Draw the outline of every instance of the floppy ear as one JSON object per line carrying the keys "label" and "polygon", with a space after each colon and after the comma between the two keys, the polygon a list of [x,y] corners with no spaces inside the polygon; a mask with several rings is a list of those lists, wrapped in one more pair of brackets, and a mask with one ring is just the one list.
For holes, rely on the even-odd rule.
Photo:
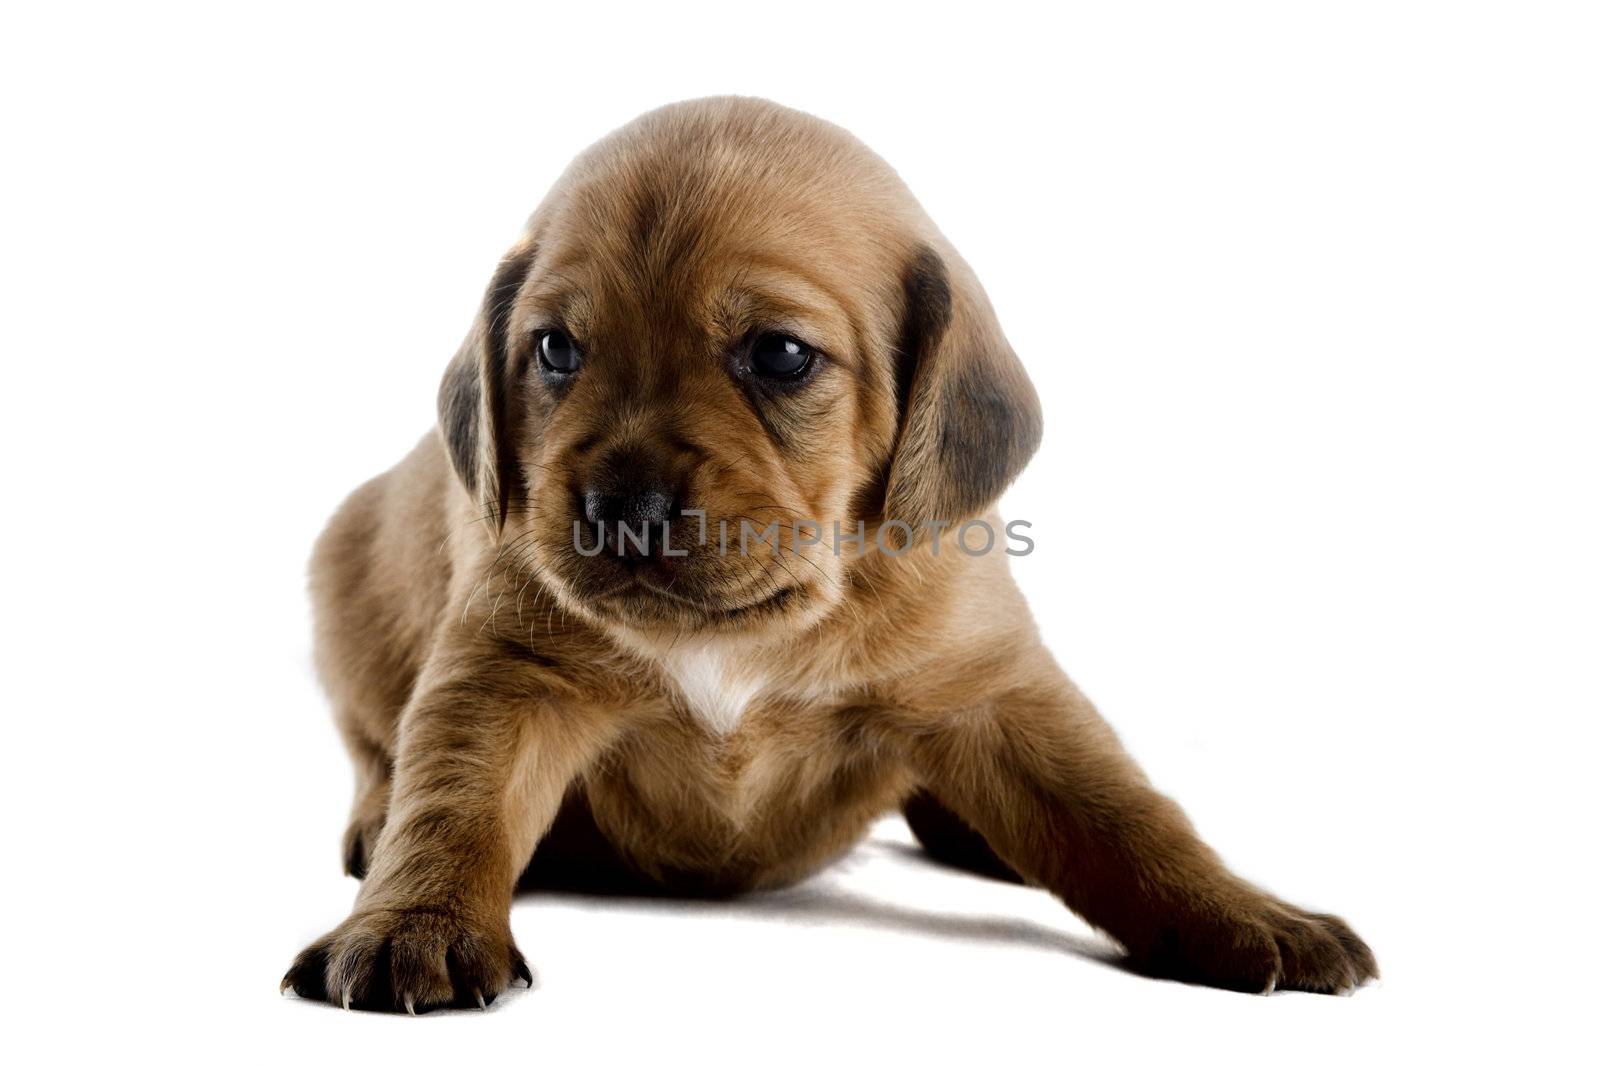
{"label": "floppy ear", "polygon": [[1039,444],[1042,422],[1038,398],[1022,366],[1006,340],[985,294],[967,267],[957,259],[954,281],[943,258],[932,248],[924,245],[912,256],[904,276],[906,305],[897,381],[900,427],[886,486],[884,517],[908,523],[914,529],[934,520],[956,523],[985,512],[1027,463]]}
{"label": "floppy ear", "polygon": [[490,282],[474,325],[445,372],[438,396],[439,430],[455,471],[468,491],[481,501],[486,516],[494,520],[497,530],[503,529],[509,506],[521,491],[505,403],[509,382],[506,329],[509,309],[533,261],[534,248],[523,244],[503,258]]}

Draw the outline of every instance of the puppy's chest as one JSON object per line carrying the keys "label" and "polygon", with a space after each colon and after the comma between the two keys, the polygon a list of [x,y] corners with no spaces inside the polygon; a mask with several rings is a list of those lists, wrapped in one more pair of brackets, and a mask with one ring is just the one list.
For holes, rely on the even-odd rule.
{"label": "puppy's chest", "polygon": [[840,756],[829,725],[836,700],[833,691],[800,683],[786,666],[746,652],[735,654],[701,648],[675,651],[656,657],[674,705],[700,729],[682,720],[667,726],[660,742],[646,745],[647,756],[632,766],[634,792],[662,811],[682,809],[666,820],[704,827],[720,825],[739,832],[763,811],[770,815],[774,805],[797,809],[820,788],[825,788]]}
{"label": "puppy's chest", "polygon": [[746,656],[736,656],[720,649],[702,648],[666,651],[657,660],[677,704],[718,736],[728,736],[736,730],[749,711],[780,688],[774,672],[760,661]]}

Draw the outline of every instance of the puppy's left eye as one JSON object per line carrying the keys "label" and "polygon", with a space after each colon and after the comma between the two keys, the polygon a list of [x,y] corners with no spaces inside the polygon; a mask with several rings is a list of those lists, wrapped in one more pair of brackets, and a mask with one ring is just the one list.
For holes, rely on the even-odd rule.
{"label": "puppy's left eye", "polygon": [[770,333],[759,336],[752,346],[749,357],[750,367],[755,373],[765,377],[780,379],[797,378],[808,368],[812,361],[813,351],[802,342],[783,334]]}
{"label": "puppy's left eye", "polygon": [[543,334],[539,342],[539,356],[541,364],[547,371],[562,375],[574,373],[579,367],[581,360],[581,354],[577,346],[569,335],[560,330],[550,330]]}

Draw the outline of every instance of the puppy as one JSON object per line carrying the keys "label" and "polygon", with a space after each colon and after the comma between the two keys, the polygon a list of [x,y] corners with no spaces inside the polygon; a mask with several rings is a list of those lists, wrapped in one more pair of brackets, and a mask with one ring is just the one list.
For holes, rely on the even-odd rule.
{"label": "puppy", "polygon": [[1153,791],[1101,718],[1046,653],[998,545],[995,501],[1037,448],[1039,403],[978,282],[888,166],[841,129],[764,101],[724,98],[676,104],[645,115],[586,150],[564,173],[495,271],[472,329],[442,378],[438,426],[396,467],[354,491],[318,542],[311,567],[319,667],[358,773],[344,866],[364,881],[351,916],[301,953],[283,981],[301,996],[380,1011],[485,1004],[528,969],[509,932],[509,907],[518,884],[722,895],[791,883],[844,852],[880,814],[900,806],[936,858],[1046,887],[1153,974],[1243,991],[1350,989],[1377,973],[1372,953],[1343,921],[1279,901],[1228,871],[1171,801]]}

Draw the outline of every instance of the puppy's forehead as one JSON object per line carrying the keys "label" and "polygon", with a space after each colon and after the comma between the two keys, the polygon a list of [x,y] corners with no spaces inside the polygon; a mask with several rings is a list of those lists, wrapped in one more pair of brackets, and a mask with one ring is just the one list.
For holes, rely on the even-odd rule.
{"label": "puppy's forehead", "polygon": [[789,333],[849,364],[850,344],[862,321],[873,318],[871,308],[879,286],[860,284],[867,274],[837,273],[837,259],[743,254],[728,248],[705,251],[689,263],[670,254],[609,256],[580,240],[569,256],[556,251],[547,263],[535,266],[522,304],[526,328],[557,325],[590,343],[647,333],[662,338],[733,340],[757,327]]}
{"label": "puppy's forehead", "polygon": [[683,103],[650,113],[595,145],[573,163],[534,218],[545,287],[551,296],[577,288],[648,297],[655,305],[674,304],[697,316],[727,314],[762,303],[789,304],[790,312],[859,300],[863,280],[880,278],[920,213],[892,170],[849,134],[820,120],[760,100],[724,99]]}
{"label": "puppy's forehead", "polygon": [[693,220],[721,231],[766,229],[775,236],[794,226],[831,229],[847,226],[863,209],[878,213],[889,201],[908,196],[891,168],[842,128],[766,101],[723,97],[674,105],[650,112],[593,145],[576,159],[558,187],[567,186],[576,209],[597,220],[625,223],[621,236],[648,241],[670,236]]}

